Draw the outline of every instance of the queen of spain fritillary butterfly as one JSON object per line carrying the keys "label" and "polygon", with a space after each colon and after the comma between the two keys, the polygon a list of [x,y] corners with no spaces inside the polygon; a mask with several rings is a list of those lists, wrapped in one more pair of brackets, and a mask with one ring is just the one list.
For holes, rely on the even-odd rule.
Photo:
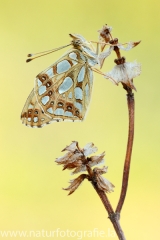
{"label": "queen of spain fritillary butterfly", "polygon": [[[91,96],[93,81],[93,71],[100,73],[99,70],[93,67],[94,66],[99,63],[98,56],[92,46],[91,43],[86,41],[81,35],[77,34],[69,34],[72,39],[71,44],[66,46],[72,45],[72,48],[59,59],[52,65],[37,75],[35,79],[35,83],[34,88],[31,92],[26,102],[21,114],[22,123],[27,126],[40,128],[47,124],[51,123],[55,121],[82,121],[84,118],[89,105]],[[57,51],[63,47],[56,49]],[[32,60],[31,58],[26,61]]]}

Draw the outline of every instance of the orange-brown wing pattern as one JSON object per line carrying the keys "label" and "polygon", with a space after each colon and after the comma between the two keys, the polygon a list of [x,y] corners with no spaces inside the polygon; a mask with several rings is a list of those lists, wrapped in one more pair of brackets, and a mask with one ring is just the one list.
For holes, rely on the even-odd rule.
{"label": "orange-brown wing pattern", "polygon": [[50,123],[52,120],[52,118],[44,113],[43,109],[41,108],[36,99],[36,97],[34,93],[34,89],[33,89],[28,97],[24,107],[21,114],[22,123],[26,125],[26,126],[33,127],[41,127],[45,125]]}

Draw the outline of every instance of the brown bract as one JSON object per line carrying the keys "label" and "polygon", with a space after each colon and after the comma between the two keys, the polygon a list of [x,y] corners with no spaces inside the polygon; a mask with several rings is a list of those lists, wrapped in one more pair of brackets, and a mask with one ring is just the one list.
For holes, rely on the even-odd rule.
{"label": "brown bract", "polygon": [[99,189],[107,193],[113,192],[114,191],[113,189],[115,186],[109,181],[103,177],[101,175],[107,172],[108,167],[104,166],[103,168],[95,168],[93,171],[95,175],[96,179],[96,182]]}
{"label": "brown bract", "polygon": [[80,185],[85,178],[88,178],[88,175],[86,174],[81,174],[80,176],[75,179],[69,181],[71,182],[68,183],[71,183],[69,187],[67,188],[63,188],[63,190],[67,190],[70,191],[68,195],[71,195]]}
{"label": "brown bract", "polygon": [[98,168],[96,168],[92,170],[92,167],[101,163],[104,161],[105,152],[101,153],[100,155],[94,156],[88,156],[90,155],[98,150],[97,147],[95,147],[93,143],[89,143],[84,146],[84,148],[80,148],[77,141],[73,141],[69,146],[65,147],[62,151],[67,151],[67,153],[63,156],[56,159],[56,161],[59,165],[63,165],[63,170],[68,169],[70,170],[73,169],[75,170],[71,173],[73,174],[78,173],[84,171],[88,171],[88,174],[82,174],[78,177],[75,179],[70,181],[70,184],[71,183],[69,187],[64,189],[70,191],[69,195],[73,193],[79,186],[85,178],[86,178],[94,184],[98,184],[97,185],[101,191],[109,192],[113,191],[113,187],[115,187],[109,181],[101,176],[103,174],[107,172],[107,167],[103,167],[102,169]]}

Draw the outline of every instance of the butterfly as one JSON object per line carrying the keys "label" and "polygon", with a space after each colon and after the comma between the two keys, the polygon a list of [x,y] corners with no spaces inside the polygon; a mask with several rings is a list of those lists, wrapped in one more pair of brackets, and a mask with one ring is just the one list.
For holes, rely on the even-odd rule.
{"label": "butterfly", "polygon": [[[45,55],[71,45],[73,47],[53,64],[49,67],[37,75],[35,79],[34,89],[33,89],[28,97],[21,114],[22,123],[27,126],[40,128],[48,124],[53,122],[66,121],[82,121],[84,118],[90,102],[93,83],[93,71],[101,73],[98,69],[92,67],[99,64],[98,55],[95,51],[91,43],[86,41],[84,37],[78,34],[69,34],[72,39],[71,43],[65,46],[41,54]],[[27,59],[27,63],[32,60],[37,57]],[[27,56],[31,57],[34,55],[30,54]]]}

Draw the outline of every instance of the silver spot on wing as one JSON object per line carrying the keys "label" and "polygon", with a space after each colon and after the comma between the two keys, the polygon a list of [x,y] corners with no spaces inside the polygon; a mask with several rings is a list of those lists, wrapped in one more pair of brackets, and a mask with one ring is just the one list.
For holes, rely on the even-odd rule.
{"label": "silver spot on wing", "polygon": [[85,72],[85,66],[83,66],[79,72],[78,77],[78,82],[82,82],[84,80]]}
{"label": "silver spot on wing", "polygon": [[47,70],[46,74],[51,78],[54,76],[53,69],[54,68],[51,68]]}
{"label": "silver spot on wing", "polygon": [[38,78],[37,81],[38,86],[41,86],[42,84],[42,83]]}
{"label": "silver spot on wing", "polygon": [[46,104],[49,100],[49,96],[44,96],[41,100],[42,104],[45,105],[46,105]]}
{"label": "silver spot on wing", "polygon": [[38,123],[38,117],[34,117],[33,121],[36,123],[37,121]]}
{"label": "silver spot on wing", "polygon": [[47,109],[47,112],[51,114],[53,114],[53,110],[51,106],[50,108]]}
{"label": "silver spot on wing", "polygon": [[66,60],[64,60],[60,62],[57,64],[57,73],[60,73],[58,74],[68,71],[71,67],[70,63]]}
{"label": "silver spot on wing", "polygon": [[69,57],[74,60],[79,60],[77,58],[77,54],[75,52],[71,52],[70,54],[69,52]]}
{"label": "silver spot on wing", "polygon": [[38,91],[39,95],[42,95],[45,91],[46,93],[46,86],[41,86]]}
{"label": "silver spot on wing", "polygon": [[70,77],[66,77],[63,82],[60,86],[58,90],[60,94],[61,94],[67,91],[71,88],[73,84],[73,81]]}
{"label": "silver spot on wing", "polygon": [[81,112],[82,110],[82,104],[78,102],[75,102],[75,104],[76,108],[78,108]]}
{"label": "silver spot on wing", "polygon": [[54,112],[55,115],[64,115],[64,110],[61,108],[57,108]]}
{"label": "silver spot on wing", "polygon": [[76,87],[74,90],[74,94],[76,99],[78,99],[82,100],[83,96],[83,93],[81,88],[80,87]]}
{"label": "silver spot on wing", "polygon": [[30,103],[28,109],[33,109],[33,105],[31,104]]}
{"label": "silver spot on wing", "polygon": [[73,117],[73,116],[72,112],[66,111],[65,112],[64,116]]}

